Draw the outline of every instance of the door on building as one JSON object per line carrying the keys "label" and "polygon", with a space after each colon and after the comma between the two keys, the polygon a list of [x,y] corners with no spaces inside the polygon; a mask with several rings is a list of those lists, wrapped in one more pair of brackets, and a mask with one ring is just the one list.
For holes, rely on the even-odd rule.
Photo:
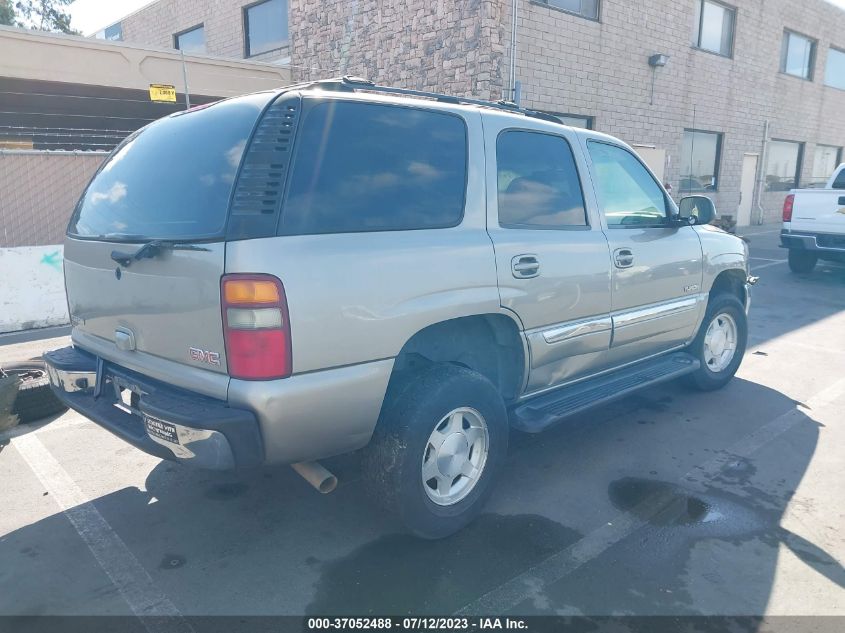
{"label": "door on building", "polygon": [[703,266],[700,240],[693,226],[670,225],[669,218],[672,208],[663,190],[637,157],[624,147],[597,139],[586,142],[599,207],[604,219],[606,235],[611,253],[611,308],[613,331],[611,346],[606,358],[609,365],[618,365],[680,347],[691,337],[708,295],[701,292]]}
{"label": "door on building", "polygon": [[758,154],[746,153],[743,157],[741,176],[740,193],[740,199],[737,211],[737,226],[747,226],[751,224],[751,217],[752,203],[754,195],[754,188],[758,162]]}
{"label": "door on building", "polygon": [[529,391],[536,392],[592,373],[600,366],[609,347],[611,336],[610,303],[610,260],[607,242],[595,212],[591,213],[584,191],[591,187],[582,153],[571,150],[579,145],[575,131],[568,130],[544,132],[513,128],[511,119],[490,118],[484,123],[485,145],[495,149],[495,161],[487,160],[488,206],[488,232],[494,244],[501,304],[519,317],[525,329],[530,353]]}
{"label": "door on building", "polygon": [[649,145],[633,145],[634,149],[643,161],[655,175],[661,183],[665,182],[664,176],[665,172],[666,150]]}

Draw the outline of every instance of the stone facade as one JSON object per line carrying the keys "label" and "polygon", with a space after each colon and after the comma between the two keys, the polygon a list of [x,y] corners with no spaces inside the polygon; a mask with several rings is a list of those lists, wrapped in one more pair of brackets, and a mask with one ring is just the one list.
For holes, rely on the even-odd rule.
{"label": "stone facade", "polygon": [[[679,191],[680,157],[684,128],[722,133],[718,191],[709,192],[722,213],[735,214],[740,197],[740,180],[744,154],[762,154],[765,123],[769,122],[769,137],[803,142],[802,181],[810,177],[816,144],[845,146],[845,91],[823,85],[825,63],[830,45],[845,50],[845,12],[821,0],[727,0],[736,11],[733,55],[725,57],[692,47],[699,0],[602,0],[598,20],[587,19],[532,0],[518,0],[516,79],[521,83],[521,104],[538,109],[593,117],[594,127],[636,145],[652,146],[666,152],[665,179]],[[508,97],[512,0],[289,0],[290,47],[265,55],[268,59],[290,64],[295,78],[310,79],[347,74],[361,75],[381,83],[490,99]],[[172,47],[173,34],[204,22],[209,55],[244,56],[242,8],[249,0],[162,0],[122,20],[124,39]],[[779,72],[782,39],[785,27],[817,39],[814,79],[809,81]],[[784,192],[764,192],[759,201],[766,219],[778,218]],[[653,70],[646,61],[654,52],[669,55],[668,64]],[[761,158],[756,179],[761,179]]]}

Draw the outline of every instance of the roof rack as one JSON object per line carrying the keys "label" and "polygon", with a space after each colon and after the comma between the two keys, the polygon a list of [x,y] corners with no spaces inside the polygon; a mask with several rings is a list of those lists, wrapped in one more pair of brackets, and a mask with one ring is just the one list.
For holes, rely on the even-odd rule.
{"label": "roof rack", "polygon": [[444,103],[455,104],[473,105],[515,113],[560,124],[563,124],[558,118],[546,113],[523,108],[512,102],[503,100],[491,101],[448,95],[440,93],[378,85],[374,82],[366,79],[347,75],[346,76],[309,82],[306,86],[329,90],[352,92],[359,91],[366,91],[425,98]]}

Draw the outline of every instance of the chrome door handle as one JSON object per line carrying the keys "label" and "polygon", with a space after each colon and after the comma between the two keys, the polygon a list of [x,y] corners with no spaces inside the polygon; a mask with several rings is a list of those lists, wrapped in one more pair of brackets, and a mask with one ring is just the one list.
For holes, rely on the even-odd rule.
{"label": "chrome door handle", "polygon": [[540,263],[536,256],[531,254],[525,254],[516,256],[512,258],[512,273],[515,278],[524,279],[536,277],[539,275]]}
{"label": "chrome door handle", "polygon": [[634,261],[634,256],[632,250],[628,248],[619,248],[614,251],[614,259],[616,267],[621,268],[627,268],[632,266]]}

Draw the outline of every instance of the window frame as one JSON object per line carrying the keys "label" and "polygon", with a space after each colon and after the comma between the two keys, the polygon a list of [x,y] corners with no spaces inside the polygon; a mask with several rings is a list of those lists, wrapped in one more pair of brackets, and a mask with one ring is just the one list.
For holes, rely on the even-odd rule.
{"label": "window frame", "polygon": [[282,0],[285,4],[285,8],[288,12],[288,21],[287,19],[288,30],[285,41],[280,47],[256,53],[250,53],[249,22],[249,11],[258,6],[271,2],[273,0],[258,0],[249,4],[242,6],[242,20],[244,51],[244,59],[248,59],[276,51],[280,51],[290,47],[290,0]]}
{"label": "window frame", "polygon": [[[802,33],[788,28],[784,28],[782,40],[779,67],[779,73],[786,76],[793,77],[807,81],[813,82],[815,74],[815,67],[817,60],[818,44],[818,40]],[[808,61],[808,74],[805,76],[791,73],[786,70],[789,46],[789,36],[793,35],[806,40],[811,43],[810,57]]]}
{"label": "window frame", "polygon": [[825,59],[825,66],[824,75],[822,81],[823,85],[837,90],[841,90],[845,91],[845,85],[842,87],[837,86],[827,83],[827,67],[829,62],[831,50],[844,56],[845,56],[845,49],[843,49],[833,45],[828,45],[828,54]]}
{"label": "window frame", "polygon": [[589,144],[594,143],[606,145],[620,149],[631,155],[644,169],[647,174],[658,187],[664,200],[665,207],[663,224],[645,225],[628,225],[616,224],[612,225],[607,222],[607,217],[602,206],[601,198],[598,188],[597,179],[593,176],[593,192],[596,198],[599,216],[604,228],[611,230],[624,229],[661,229],[672,228],[670,221],[676,210],[674,203],[663,186],[648,167],[635,152],[621,144],[614,143],[604,138],[590,136],[585,139],[586,152],[591,171],[595,170],[593,158],[589,150]]}
{"label": "window frame", "polygon": [[[191,27],[175,33],[173,35],[173,44],[175,49],[182,51],[179,45],[179,38],[182,36],[197,30],[199,29],[203,29],[203,44],[206,45],[206,40],[204,32],[204,21]],[[193,53],[187,53],[190,54],[195,54]]]}
{"label": "window frame", "polygon": [[[686,193],[690,195],[700,194],[707,191],[714,193],[719,192],[722,153],[723,147],[724,133],[717,131],[693,128],[684,128],[683,131],[685,133],[689,132],[694,133],[713,134],[717,136],[716,153],[713,176],[715,180],[715,184],[713,190],[704,190],[700,192],[687,191]],[[684,193],[684,189],[680,187],[679,181],[679,195]]]}
{"label": "window frame", "polygon": [[[516,127],[508,127],[500,130],[496,135],[495,152],[495,165],[497,182],[496,193],[496,224],[498,228],[505,230],[517,230],[524,231],[529,230],[552,231],[588,231],[592,229],[591,221],[584,184],[573,145],[566,137],[560,134],[534,128]],[[498,144],[501,136],[508,132],[520,132],[544,135],[563,140],[567,145],[571,153],[583,205],[585,224],[581,225],[537,226],[523,226],[501,223],[499,212],[498,187],[499,162],[498,157]]]}
{"label": "window frame", "polygon": [[[303,98],[299,124],[293,144],[293,151],[289,165],[283,194],[278,209],[278,218],[275,232],[275,236],[338,235],[368,233],[397,233],[411,231],[443,230],[454,229],[462,225],[466,216],[467,202],[469,198],[469,178],[472,155],[469,124],[464,116],[453,111],[430,108],[409,104],[387,103],[325,97],[308,97]],[[459,120],[463,126],[465,147],[465,164],[463,184],[463,195],[460,214],[454,223],[435,226],[396,229],[392,228],[366,229],[343,231],[299,232],[289,232],[285,230],[285,209],[289,196],[296,164],[299,159],[298,140],[307,122],[307,117],[315,107],[326,103],[343,103],[397,108],[448,115]]]}
{"label": "window frame", "polygon": [[[695,49],[707,53],[730,59],[734,58],[737,18],[738,10],[735,6],[716,0],[696,0],[698,5],[697,14],[697,21],[698,27],[695,33],[695,41],[691,47]],[[717,5],[731,12],[732,18],[729,52],[725,53],[707,48],[701,47],[701,41],[703,26],[703,14],[705,2]]]}
{"label": "window frame", "polygon": [[601,22],[601,19],[603,0],[597,0],[596,15],[595,17],[590,16],[574,11],[565,9],[561,7],[555,6],[549,3],[549,0],[530,0],[530,3],[542,7],[578,17],[595,22]]}
{"label": "window frame", "polygon": [[593,131],[595,130],[595,116],[568,112],[543,111],[544,113],[558,118],[565,117],[583,119],[588,122],[588,127],[583,128],[579,128],[575,126],[571,126],[563,121],[559,121],[561,125],[565,125],[574,129],[583,129]]}
{"label": "window frame", "polygon": [[[831,145],[823,143],[815,143],[813,151],[813,169],[815,166],[816,151],[817,152],[819,148],[824,148],[837,149],[834,167],[834,174],[836,169],[842,162],[843,150],[842,146]],[[819,186],[823,186],[830,178],[833,174],[823,177],[824,179]],[[817,177],[812,174],[812,167],[810,177],[811,180]]]}
{"label": "window frame", "polygon": [[[771,138],[769,142],[777,142],[788,143],[798,145],[798,152],[796,160],[796,169],[793,181],[789,189],[798,188],[800,181],[800,176],[803,169],[803,165],[805,150],[805,142],[788,139],[778,138]],[[770,147],[766,147],[766,162],[763,167],[764,184],[768,175],[768,163],[771,156]],[[764,192],[768,193],[775,192],[788,191],[788,189],[776,190],[765,188]]]}

